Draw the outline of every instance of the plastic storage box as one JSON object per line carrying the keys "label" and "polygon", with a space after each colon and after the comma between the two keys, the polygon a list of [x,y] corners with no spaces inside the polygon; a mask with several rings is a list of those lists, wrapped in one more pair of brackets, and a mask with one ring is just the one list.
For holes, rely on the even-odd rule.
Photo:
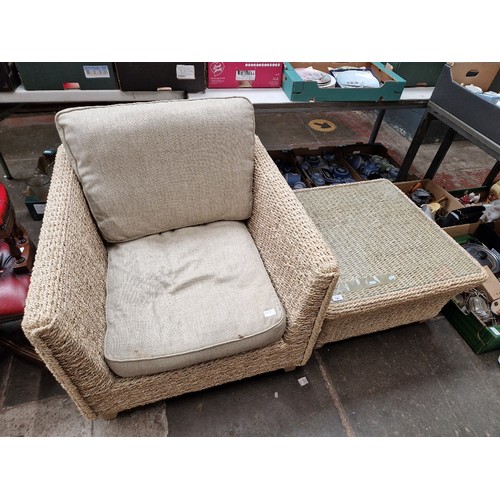
{"label": "plastic storage box", "polygon": [[481,63],[465,62],[445,64],[430,99],[434,103],[457,118],[465,124],[497,144],[500,144],[500,108],[466,89],[465,85],[471,84],[479,87],[485,92],[489,90],[500,92],[500,63]]}
{"label": "plastic storage box", "polygon": [[41,62],[17,62],[16,64],[23,84],[26,90],[72,90],[76,89],[85,90],[118,89],[118,83],[112,62],[69,62],[65,63]]}
{"label": "plastic storage box", "polygon": [[[500,348],[500,324],[487,325],[477,316],[473,313],[465,314],[460,307],[457,298],[452,298],[445,306],[442,311],[444,315],[460,334],[475,353],[479,354]],[[473,233],[465,231],[461,234],[473,234],[480,241],[486,244],[488,248],[493,248],[497,251],[500,251],[499,238],[492,225],[483,224]],[[455,237],[459,238],[458,233]]]}
{"label": "plastic storage box", "polygon": [[155,91],[165,89],[178,90],[195,93],[204,91],[206,88],[206,66],[204,62],[120,62],[115,63],[117,75],[120,87],[122,91]]}
{"label": "plastic storage box", "polygon": [[406,80],[406,87],[434,87],[445,63],[443,62],[391,62],[389,63],[392,67],[393,71]]}
{"label": "plastic storage box", "polygon": [[[394,101],[399,100],[405,86],[405,80],[379,62],[285,62],[283,76],[283,90],[290,100],[303,102],[314,101],[321,102],[344,101]],[[329,67],[334,68],[344,66],[365,67],[371,71],[381,84],[379,88],[319,88],[316,82],[303,80],[295,70],[295,68],[304,68],[310,66],[317,70],[328,73]]]}

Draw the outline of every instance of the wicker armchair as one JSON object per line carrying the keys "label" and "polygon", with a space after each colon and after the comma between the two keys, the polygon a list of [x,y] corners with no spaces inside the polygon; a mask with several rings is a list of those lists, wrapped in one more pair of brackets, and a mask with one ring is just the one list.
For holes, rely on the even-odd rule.
{"label": "wicker armchair", "polygon": [[114,418],[118,412],[190,392],[196,391],[267,372],[304,365],[310,357],[320,331],[325,313],[338,277],[336,260],[327,245],[266,152],[259,139],[255,136],[253,183],[253,202],[251,216],[245,223],[258,249],[265,268],[286,313],[286,330],[280,339],[268,345],[237,354],[155,374],[136,376],[117,376],[108,366],[103,353],[106,328],[106,288],[108,245],[102,238],[64,146],[59,147],[55,165],[22,325],[26,335],[49,369],[65,389],[86,419]]}

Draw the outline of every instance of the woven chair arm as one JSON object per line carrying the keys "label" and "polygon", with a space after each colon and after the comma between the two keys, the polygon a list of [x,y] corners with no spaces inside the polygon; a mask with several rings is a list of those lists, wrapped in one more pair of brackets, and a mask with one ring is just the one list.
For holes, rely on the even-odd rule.
{"label": "woven chair arm", "polygon": [[329,247],[281,174],[258,138],[256,137],[253,206],[252,214],[247,226],[261,254],[263,261],[287,314],[287,329],[284,336],[284,341],[290,343],[307,343],[305,359],[310,356],[323,321],[326,310],[339,274],[336,260]]}
{"label": "woven chair arm", "polygon": [[106,288],[107,253],[90,213],[79,183],[62,145],[58,150],[31,280],[22,327],[28,338],[53,374],[78,403],[83,413],[92,418],[92,412],[85,404],[86,394],[92,394],[94,399],[101,383],[103,391],[113,377],[103,358],[103,342],[106,326],[105,304]]}

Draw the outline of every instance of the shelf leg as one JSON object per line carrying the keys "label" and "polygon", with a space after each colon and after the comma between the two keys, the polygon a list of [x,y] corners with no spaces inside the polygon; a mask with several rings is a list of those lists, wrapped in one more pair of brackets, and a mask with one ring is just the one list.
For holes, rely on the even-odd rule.
{"label": "shelf leg", "polygon": [[496,161],[496,162],[489,173],[485,179],[483,183],[483,186],[491,186],[496,178],[500,171],[500,161]]}
{"label": "shelf leg", "polygon": [[10,180],[13,179],[13,178],[10,172],[3,156],[1,152],[0,153],[0,165],[2,168],[4,172],[4,176],[5,178]]}
{"label": "shelf leg", "polygon": [[455,130],[449,127],[441,144],[429,167],[424,177],[426,179],[433,179],[435,175],[447,153],[457,134]]}
{"label": "shelf leg", "polygon": [[369,140],[369,144],[371,144],[375,143],[376,139],[382,123],[384,119],[386,111],[385,109],[381,109],[380,111],[379,109],[372,131]]}
{"label": "shelf leg", "polygon": [[424,114],[411,143],[409,147],[406,155],[403,161],[398,175],[395,181],[402,181],[407,180],[408,172],[419,149],[428,130],[430,123],[434,118],[428,110]]}

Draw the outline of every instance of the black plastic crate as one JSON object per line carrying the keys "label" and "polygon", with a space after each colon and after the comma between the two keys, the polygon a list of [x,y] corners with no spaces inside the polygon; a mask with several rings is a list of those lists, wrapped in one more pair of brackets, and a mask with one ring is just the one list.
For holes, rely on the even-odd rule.
{"label": "black plastic crate", "polygon": [[472,84],[478,86],[485,92],[489,90],[500,92],[500,63],[452,63],[444,66],[430,99],[434,103],[457,118],[466,125],[470,127],[495,143],[500,144],[500,108],[465,88],[465,85]]}
{"label": "black plastic crate", "polygon": [[0,62],[0,92],[10,92],[15,90],[20,84],[20,80],[18,72],[16,67],[14,63],[10,62]]}

